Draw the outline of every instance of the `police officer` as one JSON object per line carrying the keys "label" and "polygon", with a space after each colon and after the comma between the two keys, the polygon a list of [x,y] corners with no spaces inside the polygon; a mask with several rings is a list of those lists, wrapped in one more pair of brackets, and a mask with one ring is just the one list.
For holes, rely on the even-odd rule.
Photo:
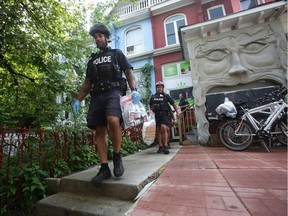
{"label": "police officer", "polygon": [[80,102],[85,98],[88,93],[91,93],[91,101],[89,107],[87,118],[87,126],[92,129],[96,129],[96,138],[97,148],[100,158],[101,166],[99,171],[95,177],[91,181],[96,184],[101,183],[102,181],[111,177],[111,172],[108,165],[107,150],[108,145],[107,138],[107,133],[109,133],[113,146],[114,153],[113,154],[114,176],[119,177],[123,175],[124,169],[120,152],[122,137],[122,129],[120,123],[122,116],[120,104],[120,96],[126,92],[124,80],[121,75],[123,71],[133,95],[133,103],[138,103],[142,97],[136,90],[136,82],[133,73],[133,68],[121,50],[116,49],[112,49],[108,46],[110,33],[106,26],[100,23],[97,23],[91,27],[89,33],[95,40],[99,52],[91,55],[91,57],[87,65],[86,76],[76,100],[73,105],[73,111],[77,116],[80,106]]}
{"label": "police officer", "polygon": [[180,92],[179,97],[180,100],[178,105],[181,109],[181,112],[184,112],[184,117],[186,117],[186,109],[189,105],[189,103],[186,99],[185,93],[181,93]]}
{"label": "police officer", "polygon": [[172,123],[171,122],[170,112],[170,108],[169,104],[173,106],[174,110],[176,111],[177,117],[179,117],[179,113],[177,107],[174,100],[172,99],[170,95],[164,93],[164,83],[160,81],[156,83],[156,93],[151,96],[149,104],[150,109],[155,113],[156,127],[156,135],[159,146],[157,153],[160,153],[169,154],[168,144],[169,134],[170,128]]}

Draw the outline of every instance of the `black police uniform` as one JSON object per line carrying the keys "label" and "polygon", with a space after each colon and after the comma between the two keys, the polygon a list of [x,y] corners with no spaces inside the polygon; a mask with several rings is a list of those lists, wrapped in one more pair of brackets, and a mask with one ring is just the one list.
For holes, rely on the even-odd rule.
{"label": "black police uniform", "polygon": [[[185,98],[181,98],[178,105],[181,107],[181,112],[182,112],[188,107],[186,106],[190,104],[189,103]],[[184,118],[186,115],[186,110],[184,113]]]}
{"label": "black police uniform", "polygon": [[164,124],[170,127],[172,123],[171,122],[171,118],[169,114],[171,109],[169,105],[170,104],[171,105],[175,103],[175,102],[170,95],[163,93],[155,93],[150,99],[150,100],[149,104],[152,110],[155,114],[156,127],[161,126],[159,125]]}
{"label": "black police uniform", "polygon": [[116,116],[122,119],[122,114],[120,104],[120,96],[126,94],[126,84],[125,80],[122,76],[123,72],[127,69],[133,69],[132,65],[128,61],[128,60],[121,50],[117,49],[112,49],[108,47],[101,53],[92,54],[90,59],[87,65],[86,75],[86,79],[90,79],[89,80],[93,86],[93,90],[91,94],[91,100],[88,112],[87,119],[87,126],[92,129],[95,129],[96,125],[107,126],[106,116]]}

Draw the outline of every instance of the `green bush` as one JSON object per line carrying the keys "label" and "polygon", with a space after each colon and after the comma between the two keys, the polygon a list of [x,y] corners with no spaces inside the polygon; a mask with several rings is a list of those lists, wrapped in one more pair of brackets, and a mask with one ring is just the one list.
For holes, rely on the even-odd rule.
{"label": "green bush", "polygon": [[22,208],[28,208],[29,212],[35,207],[36,202],[45,197],[46,187],[45,178],[49,176],[47,172],[43,171],[38,165],[33,165],[29,167],[24,166],[20,174],[19,174],[22,185],[21,204]]}
{"label": "green bush", "polygon": [[[32,138],[25,139],[25,148],[21,157],[19,148],[17,154],[9,156],[3,154],[2,163],[2,167],[0,170],[0,215],[1,215],[11,208],[19,207],[23,209],[23,211],[29,212],[33,211],[35,205],[38,201],[46,196],[46,183],[45,178],[49,177],[53,177],[57,178],[65,176],[75,172],[81,171],[100,163],[99,156],[96,151],[95,146],[91,145],[90,140],[91,136],[88,132],[84,143],[82,134],[75,130],[67,130],[66,133],[67,142],[64,143],[65,134],[58,137],[51,131],[43,136],[43,142],[39,146],[39,140]],[[148,148],[141,140],[133,142],[127,136],[123,136],[121,147],[121,152],[122,156],[132,154],[140,150]],[[108,137],[108,158],[110,161],[113,157],[113,149],[111,140]],[[22,160],[22,168],[19,173],[19,166]]]}
{"label": "green bush", "polygon": [[84,145],[80,146],[77,146],[77,148],[70,151],[70,155],[69,164],[71,171],[73,172],[86,169],[96,164],[99,164],[99,158],[98,154],[95,153],[94,146]]}

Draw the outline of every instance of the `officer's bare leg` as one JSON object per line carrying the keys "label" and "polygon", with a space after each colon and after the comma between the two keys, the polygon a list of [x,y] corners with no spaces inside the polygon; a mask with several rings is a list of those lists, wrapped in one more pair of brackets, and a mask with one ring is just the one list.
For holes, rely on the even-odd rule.
{"label": "officer's bare leg", "polygon": [[108,163],[107,154],[107,150],[108,144],[106,134],[107,136],[107,128],[104,126],[97,126],[96,129],[96,135],[97,151],[100,157],[100,162],[103,163]]}
{"label": "officer's bare leg", "polygon": [[168,142],[168,127],[166,125],[162,124],[161,125],[161,129],[162,139],[164,146],[167,146]]}
{"label": "officer's bare leg", "polygon": [[169,154],[168,145],[168,135],[169,127],[166,125],[162,124],[161,127],[162,138],[164,146],[163,151],[164,154]]}
{"label": "officer's bare leg", "polygon": [[159,147],[157,151],[157,153],[163,153],[163,138],[161,130],[161,126],[157,126],[159,127],[156,127],[156,138],[159,145]]}
{"label": "officer's bare leg", "polygon": [[159,126],[157,127],[156,128],[156,135],[157,141],[159,145],[159,146],[163,146],[163,142],[161,132],[161,127]]}
{"label": "officer's bare leg", "polygon": [[118,117],[114,116],[108,116],[107,119],[109,131],[109,133],[113,146],[114,150],[113,157],[113,161],[114,169],[113,171],[115,176],[118,177],[122,176],[124,172],[124,168],[122,163],[122,159],[120,153],[121,144],[122,140],[122,130],[120,124],[120,120]]}
{"label": "officer's bare leg", "polygon": [[120,119],[118,117],[114,116],[108,116],[107,119],[109,131],[109,135],[111,139],[113,145],[114,151],[115,153],[119,153],[120,151],[122,139],[122,131],[120,123]]}

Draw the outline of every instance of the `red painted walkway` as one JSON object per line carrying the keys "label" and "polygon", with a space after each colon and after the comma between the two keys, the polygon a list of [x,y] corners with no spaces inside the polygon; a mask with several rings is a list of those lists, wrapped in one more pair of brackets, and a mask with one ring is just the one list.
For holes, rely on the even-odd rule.
{"label": "red painted walkway", "polygon": [[146,215],[153,216],[182,216],[186,215],[199,216],[287,216],[287,147],[272,147],[270,154],[260,147],[254,148],[241,152],[232,151],[222,147],[183,146],[175,156],[167,165],[163,172],[150,188],[141,196],[130,211],[124,215],[135,216],[142,216]]}

